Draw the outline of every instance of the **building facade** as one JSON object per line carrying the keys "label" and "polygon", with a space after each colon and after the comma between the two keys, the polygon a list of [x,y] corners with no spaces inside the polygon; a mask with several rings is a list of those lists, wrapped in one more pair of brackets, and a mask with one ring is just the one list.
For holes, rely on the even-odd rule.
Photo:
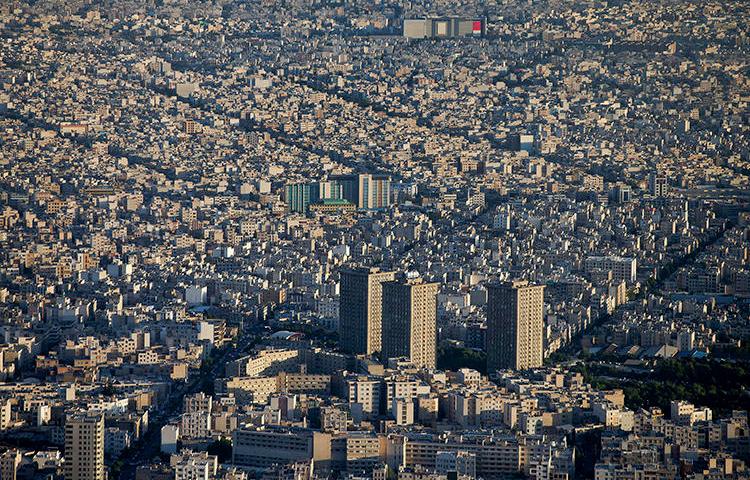
{"label": "building facade", "polygon": [[65,427],[65,456],[64,471],[66,480],[103,480],[105,476],[104,453],[104,418],[102,414],[82,413],[67,416]]}
{"label": "building facade", "polygon": [[519,370],[540,367],[543,361],[543,341],[544,323],[543,319],[544,287],[531,285],[524,281],[514,281],[505,283],[488,285],[487,321],[488,325],[487,338],[487,359],[488,373],[500,369],[510,369]]}
{"label": "building facade", "polygon": [[369,355],[381,351],[382,293],[382,282],[395,280],[395,272],[382,272],[378,269],[373,268],[343,269],[341,273],[339,321],[340,345],[347,351],[354,354],[365,354]]}
{"label": "building facade", "polygon": [[407,356],[416,367],[431,368],[436,368],[437,318],[437,303],[438,283],[427,283],[417,280],[408,281],[383,282],[382,327],[382,355],[383,359]]}
{"label": "building facade", "polygon": [[286,185],[285,190],[285,198],[288,211],[300,213],[307,213],[309,205],[316,202],[320,199],[320,187],[318,183],[295,183]]}
{"label": "building facade", "polygon": [[478,18],[440,17],[442,18],[420,18],[404,19],[403,32],[404,37],[413,39],[430,38],[480,37],[486,36],[486,19]]}

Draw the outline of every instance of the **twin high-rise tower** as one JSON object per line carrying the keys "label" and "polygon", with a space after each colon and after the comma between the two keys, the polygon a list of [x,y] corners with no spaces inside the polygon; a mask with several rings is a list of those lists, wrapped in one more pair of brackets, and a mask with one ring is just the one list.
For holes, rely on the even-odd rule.
{"label": "twin high-rise tower", "polygon": [[408,357],[417,367],[436,368],[437,321],[436,320],[438,283],[427,283],[417,279],[396,280],[396,272],[383,272],[374,267],[341,270],[340,307],[340,317],[339,326],[341,346],[350,353],[371,355],[379,352],[383,358]]}
{"label": "twin high-rise tower", "polygon": [[[385,272],[375,268],[358,268],[341,270],[339,325],[341,347],[350,353],[367,355],[380,354],[383,359],[406,357],[417,367],[436,368],[437,322],[437,303],[438,283],[426,283],[420,279],[397,278],[396,272]],[[544,354],[544,286],[531,285],[523,280],[488,285],[486,352],[488,373],[503,369],[522,370],[542,366]]]}

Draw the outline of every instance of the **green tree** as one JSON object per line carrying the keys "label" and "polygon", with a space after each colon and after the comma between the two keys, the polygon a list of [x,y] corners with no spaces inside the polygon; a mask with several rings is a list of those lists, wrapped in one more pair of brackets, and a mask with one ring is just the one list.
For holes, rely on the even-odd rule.
{"label": "green tree", "polygon": [[224,438],[215,441],[209,445],[207,450],[210,455],[217,455],[219,463],[224,463],[230,461],[232,457],[232,443],[230,439]]}

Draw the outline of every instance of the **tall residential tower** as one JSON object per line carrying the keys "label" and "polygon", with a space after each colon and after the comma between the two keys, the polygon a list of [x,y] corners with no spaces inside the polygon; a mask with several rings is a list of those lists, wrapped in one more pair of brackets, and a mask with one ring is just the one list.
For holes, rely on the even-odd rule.
{"label": "tall residential tower", "polygon": [[381,322],[382,282],[395,280],[395,272],[383,272],[376,268],[358,268],[341,270],[339,321],[340,345],[347,351],[354,354],[365,354],[369,355],[381,351]]}
{"label": "tall residential tower", "polygon": [[438,283],[426,283],[420,280],[406,280],[383,283],[382,336],[382,355],[383,359],[407,356],[415,366],[425,368],[436,368],[437,318],[437,303]]}
{"label": "tall residential tower", "polygon": [[104,453],[104,416],[99,413],[81,413],[67,416],[65,426],[65,455],[64,472],[66,480],[104,480],[105,476]]}
{"label": "tall residential tower", "polygon": [[543,366],[543,347],[544,325],[543,318],[544,286],[533,286],[524,280],[488,285],[487,322],[487,335],[486,344],[488,373],[500,369],[509,369],[520,370]]}

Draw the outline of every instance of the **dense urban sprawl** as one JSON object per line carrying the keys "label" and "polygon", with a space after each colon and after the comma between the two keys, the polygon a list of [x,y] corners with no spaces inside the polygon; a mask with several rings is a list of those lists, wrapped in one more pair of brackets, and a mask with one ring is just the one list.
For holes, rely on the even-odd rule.
{"label": "dense urban sprawl", "polygon": [[277,480],[455,480],[521,478],[540,480],[750,479],[750,473],[750,84],[750,4],[741,0],[528,0],[2,0],[0,12],[0,479]]}

